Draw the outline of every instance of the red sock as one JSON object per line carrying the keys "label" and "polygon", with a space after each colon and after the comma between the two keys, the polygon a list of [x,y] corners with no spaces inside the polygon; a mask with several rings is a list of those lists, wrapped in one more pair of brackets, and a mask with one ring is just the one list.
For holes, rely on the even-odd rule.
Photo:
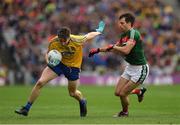
{"label": "red sock", "polygon": [[140,89],[135,89],[133,90],[132,90],[131,94],[138,94],[139,95],[141,91]]}
{"label": "red sock", "polygon": [[128,105],[127,107],[123,107],[123,112],[128,112]]}

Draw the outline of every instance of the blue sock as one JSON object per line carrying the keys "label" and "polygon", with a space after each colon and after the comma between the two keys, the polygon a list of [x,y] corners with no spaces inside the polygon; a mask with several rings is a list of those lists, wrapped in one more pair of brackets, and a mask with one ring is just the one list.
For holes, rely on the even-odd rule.
{"label": "blue sock", "polygon": [[28,102],[27,103],[25,106],[25,108],[29,111],[32,105],[32,103]]}
{"label": "blue sock", "polygon": [[86,102],[86,100],[85,99],[81,99],[79,102],[81,103],[79,104],[85,104]]}

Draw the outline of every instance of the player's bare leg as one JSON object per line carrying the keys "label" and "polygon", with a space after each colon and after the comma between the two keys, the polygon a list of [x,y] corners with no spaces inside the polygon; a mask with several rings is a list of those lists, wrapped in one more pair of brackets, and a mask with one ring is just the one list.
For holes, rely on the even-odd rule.
{"label": "player's bare leg", "polygon": [[128,82],[129,80],[126,79],[122,77],[121,76],[115,88],[115,95],[119,97],[120,95],[119,94],[120,92]]}
{"label": "player's bare leg", "polygon": [[69,94],[72,98],[73,97],[79,101],[82,100],[83,97],[81,92],[78,90],[77,91],[77,86],[79,83],[79,78],[78,80],[72,81],[69,80],[68,83],[68,88]]}
{"label": "player's bare leg", "polygon": [[[123,110],[116,115],[116,116],[121,117],[128,116],[128,111],[129,101],[128,96],[131,92],[132,90],[136,88],[139,84],[132,82],[134,81],[129,81],[129,82],[122,86],[121,90],[119,91],[120,93],[119,94],[121,101],[122,109]],[[122,80],[124,79],[122,78],[121,78]]]}
{"label": "player's bare leg", "polygon": [[15,110],[15,113],[20,114],[26,116],[28,115],[28,111],[30,110],[31,106],[35,100],[36,100],[40,93],[40,89],[51,80],[57,77],[57,73],[56,75],[49,67],[46,67],[43,71],[40,78],[39,79],[36,83],[34,87],[35,88],[33,88],[28,100],[27,104],[21,108],[17,110]]}
{"label": "player's bare leg", "polygon": [[[126,84],[127,84],[129,80],[126,79],[122,77],[121,76],[115,88],[115,95],[119,97],[120,99],[120,100],[122,100],[121,97],[120,97],[120,93],[123,89]],[[122,104],[122,101],[121,102],[121,105],[123,105],[122,107],[124,107],[123,109],[127,111],[128,109],[129,108],[125,108],[126,105],[125,106],[123,102]],[[118,117],[119,115],[119,113],[118,113],[113,116],[114,117]]]}
{"label": "player's bare leg", "polygon": [[77,86],[79,83],[79,78],[78,80],[72,81],[68,81],[68,86],[69,94],[70,96],[75,98],[75,99],[79,101],[80,109],[80,115],[81,117],[85,117],[87,114],[87,105],[86,107],[87,103],[86,99],[83,98],[82,94],[78,89],[77,91]]}
{"label": "player's bare leg", "polygon": [[57,77],[58,75],[52,71],[49,67],[46,67],[43,71],[40,78],[39,79],[36,83],[33,89],[32,90],[31,94],[28,100],[28,102],[33,103],[39,95],[40,93],[40,89],[51,80]]}
{"label": "player's bare leg", "polygon": [[128,116],[128,111],[129,101],[128,96],[131,92],[131,91],[137,87],[138,85],[139,87],[139,84],[132,82],[134,81],[129,81],[124,87],[120,93],[122,107],[123,109],[119,114],[119,116]]}

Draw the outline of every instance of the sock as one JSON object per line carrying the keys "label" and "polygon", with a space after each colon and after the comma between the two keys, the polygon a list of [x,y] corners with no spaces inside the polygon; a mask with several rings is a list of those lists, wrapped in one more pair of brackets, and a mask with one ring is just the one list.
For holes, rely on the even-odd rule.
{"label": "sock", "polygon": [[141,89],[135,89],[133,90],[132,90],[131,94],[135,94],[140,95],[141,93]]}
{"label": "sock", "polygon": [[32,105],[32,103],[28,102],[27,103],[25,106],[25,108],[29,111]]}
{"label": "sock", "polygon": [[80,101],[79,99],[79,103],[82,103],[80,104],[85,103],[85,99],[81,99]]}
{"label": "sock", "polygon": [[128,112],[128,105],[127,107],[123,107],[123,112]]}

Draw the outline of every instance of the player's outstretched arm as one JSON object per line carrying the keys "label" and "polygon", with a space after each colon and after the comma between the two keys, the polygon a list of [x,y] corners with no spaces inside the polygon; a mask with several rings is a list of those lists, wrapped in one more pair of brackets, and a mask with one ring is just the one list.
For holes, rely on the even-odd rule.
{"label": "player's outstretched arm", "polygon": [[102,34],[99,32],[90,32],[85,35],[86,37],[86,41],[89,41],[96,37],[96,36]]}
{"label": "player's outstretched arm", "polygon": [[97,27],[96,32],[90,32],[86,34],[86,38],[87,40],[88,41],[92,39],[98,35],[99,35],[103,32],[105,27],[105,23],[102,21],[100,21],[98,25],[98,29]]}
{"label": "player's outstretched arm", "polygon": [[113,50],[118,51],[125,55],[129,54],[132,49],[135,45],[134,41],[133,43],[132,40],[130,40],[128,41],[127,42],[125,46],[119,46],[115,45],[113,46]]}
{"label": "player's outstretched arm", "polygon": [[99,53],[100,52],[107,52],[112,50],[114,46],[115,45],[111,44],[107,46],[102,48],[92,48],[89,53],[89,57],[95,56],[94,55]]}

